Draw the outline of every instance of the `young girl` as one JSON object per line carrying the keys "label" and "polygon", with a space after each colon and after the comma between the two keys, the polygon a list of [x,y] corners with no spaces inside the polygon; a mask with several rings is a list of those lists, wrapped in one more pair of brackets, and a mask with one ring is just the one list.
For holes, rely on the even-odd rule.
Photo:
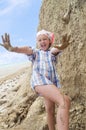
{"label": "young girl", "polygon": [[33,68],[31,83],[32,88],[40,95],[44,97],[46,111],[47,113],[47,118],[49,129],[50,130],[55,130],[55,120],[54,116],[55,108],[55,103],[57,107],[58,105],[58,111],[56,121],[58,130],[68,130],[69,119],[69,115],[70,101],[68,96],[64,95],[61,93],[59,88],[60,86],[57,73],[56,72],[56,67],[55,69],[56,62],[56,58],[59,53],[62,50],[68,46],[70,38],[71,37],[66,34],[62,39],[62,44],[56,46],[50,49],[51,45],[53,44],[54,36],[52,33],[45,30],[42,30],[37,33],[37,43],[38,49],[32,49],[32,48],[27,46],[21,47],[12,47],[12,45],[10,43],[10,38],[8,34],[4,34],[6,35],[2,37],[3,44],[0,44],[2,46],[8,50],[9,51],[14,52],[27,54],[28,57],[31,62],[32,60]]}

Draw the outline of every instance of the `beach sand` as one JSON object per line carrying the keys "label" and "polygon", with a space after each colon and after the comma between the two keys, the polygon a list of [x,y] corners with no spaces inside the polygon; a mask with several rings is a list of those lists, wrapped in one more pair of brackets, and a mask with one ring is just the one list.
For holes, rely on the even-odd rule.
{"label": "beach sand", "polygon": [[31,64],[28,64],[24,65],[24,64],[20,66],[17,65],[12,67],[12,66],[7,67],[7,70],[5,67],[2,71],[2,73],[0,77],[0,130],[34,130],[38,129],[43,130],[49,130],[45,127],[47,126],[45,109],[44,107],[43,98],[38,96],[31,88],[30,83],[31,76],[32,70]]}
{"label": "beach sand", "polygon": [[[23,116],[26,116],[26,112],[28,107],[28,103],[27,105],[26,101],[29,100],[28,96],[32,96],[33,94],[33,93],[30,86],[29,81],[30,83],[31,71],[31,65],[26,63],[22,63],[24,64],[19,64],[7,67],[4,67],[2,70],[0,67],[0,130],[8,128],[8,129],[15,126],[15,125],[20,123],[21,118],[26,118]],[[29,94],[27,93],[30,92]],[[17,114],[20,113],[19,115]],[[20,117],[18,116],[21,115]],[[12,130],[14,129],[13,127]]]}

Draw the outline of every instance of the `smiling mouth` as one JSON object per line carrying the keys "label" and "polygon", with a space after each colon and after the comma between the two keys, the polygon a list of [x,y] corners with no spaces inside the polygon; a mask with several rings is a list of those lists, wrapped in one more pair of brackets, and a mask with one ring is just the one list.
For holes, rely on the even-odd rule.
{"label": "smiling mouth", "polygon": [[42,47],[46,47],[46,45],[44,44],[42,45],[40,46]]}

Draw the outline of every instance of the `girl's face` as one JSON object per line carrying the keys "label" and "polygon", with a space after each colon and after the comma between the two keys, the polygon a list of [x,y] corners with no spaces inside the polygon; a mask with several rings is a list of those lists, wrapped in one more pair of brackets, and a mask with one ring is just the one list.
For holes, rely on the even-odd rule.
{"label": "girl's face", "polygon": [[37,39],[37,41],[39,49],[44,50],[45,51],[49,49],[51,42],[50,44],[50,39],[45,35],[44,34],[40,34]]}

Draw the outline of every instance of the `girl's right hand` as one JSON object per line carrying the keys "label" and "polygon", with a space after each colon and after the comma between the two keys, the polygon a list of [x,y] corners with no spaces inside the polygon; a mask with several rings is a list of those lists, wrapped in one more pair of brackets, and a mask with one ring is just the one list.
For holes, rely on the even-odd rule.
{"label": "girl's right hand", "polygon": [[4,43],[0,43],[1,47],[2,46],[9,51],[12,51],[13,49],[13,48],[10,43],[10,38],[9,34],[5,33],[4,37],[2,34],[2,42]]}

